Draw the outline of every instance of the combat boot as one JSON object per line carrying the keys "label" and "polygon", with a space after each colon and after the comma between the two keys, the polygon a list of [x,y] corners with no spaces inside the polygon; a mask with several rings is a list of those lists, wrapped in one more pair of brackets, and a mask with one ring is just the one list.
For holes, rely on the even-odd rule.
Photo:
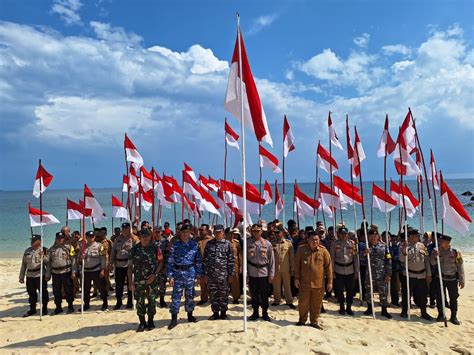
{"label": "combat boot", "polygon": [[177,314],[172,314],[172,319],[169,325],[168,324],[168,329],[170,330],[177,326]]}
{"label": "combat boot", "polygon": [[383,316],[389,319],[392,319],[392,315],[387,311],[387,307],[386,306],[382,306],[382,313],[381,311],[382,316]]}
{"label": "combat boot", "polygon": [[263,309],[262,312],[262,319],[265,321],[271,322],[272,321],[268,314],[268,313],[267,309]]}
{"label": "combat boot", "polygon": [[253,313],[249,318],[250,321],[254,321],[258,319],[259,317],[259,313],[258,309],[259,308],[255,309],[254,308]]}
{"label": "combat boot", "polygon": [[101,309],[102,311],[106,311],[108,308],[108,301],[106,297],[104,297],[103,300],[103,304]]}
{"label": "combat boot", "polygon": [[143,316],[139,316],[139,319],[140,323],[138,327],[136,332],[143,332],[147,327],[146,320],[145,322],[145,317]]}
{"label": "combat boot", "polygon": [[56,307],[56,308],[54,312],[55,315],[62,313],[63,311],[62,307]]}
{"label": "combat boot", "polygon": [[195,323],[197,322],[197,319],[193,316],[193,312],[191,311],[192,312],[187,312],[188,322]]}
{"label": "combat boot", "polygon": [[30,306],[30,310],[26,312],[23,316],[24,317],[28,317],[32,315],[36,314],[37,310],[36,312],[36,305],[34,306]]}
{"label": "combat boot", "polygon": [[364,311],[364,315],[372,315],[372,305],[369,303],[367,307],[367,309],[368,310]]}
{"label": "combat boot", "polygon": [[346,313],[351,316],[355,315],[354,314],[353,309],[352,311],[351,305],[348,304],[346,308]]}
{"label": "combat boot", "polygon": [[426,320],[431,321],[434,319],[427,313],[426,308],[427,307],[423,307],[422,309],[421,307],[421,317]]}
{"label": "combat boot", "polygon": [[320,313],[326,313],[326,311],[323,304],[322,303]]}
{"label": "combat boot", "polygon": [[451,311],[451,313],[450,322],[456,325],[460,325],[461,323],[457,318],[457,311]]}
{"label": "combat boot", "polygon": [[407,318],[408,316],[407,312],[407,308],[402,307],[402,311],[400,315],[401,318]]}
{"label": "combat boot", "polygon": [[160,300],[159,305],[160,308],[167,308],[167,304],[164,299],[164,296],[160,296]]}
{"label": "combat boot", "polygon": [[149,331],[153,329],[155,329],[154,319],[154,315],[149,315],[148,317],[147,330]]}
{"label": "combat boot", "polygon": [[74,312],[75,311],[72,303],[68,304],[68,306],[67,313],[70,314]]}
{"label": "combat boot", "polygon": [[222,320],[227,320],[228,318],[226,314],[226,311],[221,311],[220,318]]}
{"label": "combat boot", "polygon": [[47,304],[43,304],[42,313],[42,315],[47,315],[48,313],[48,311]]}
{"label": "combat boot", "polygon": [[338,306],[340,306],[339,313],[339,314],[344,315],[345,315],[345,310],[344,303],[342,303]]}
{"label": "combat boot", "polygon": [[212,316],[208,319],[211,320],[215,320],[219,319],[220,315],[219,317],[219,312],[213,312]]}
{"label": "combat boot", "polygon": [[119,300],[117,300],[117,302],[113,309],[114,310],[119,310],[122,306],[123,304],[121,299]]}
{"label": "combat boot", "polygon": [[442,322],[446,319],[443,317],[443,313],[442,311],[438,311],[438,315],[436,319],[436,322]]}

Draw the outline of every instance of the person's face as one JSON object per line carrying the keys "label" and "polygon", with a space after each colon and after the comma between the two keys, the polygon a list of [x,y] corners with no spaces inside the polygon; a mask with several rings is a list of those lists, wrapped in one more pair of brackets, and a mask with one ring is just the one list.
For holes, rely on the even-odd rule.
{"label": "person's face", "polygon": [[269,232],[273,232],[275,231],[275,227],[274,224],[269,224],[268,226],[268,230]]}
{"label": "person's face", "polygon": [[308,244],[312,250],[314,250],[319,247],[320,243],[320,239],[319,236],[315,235],[313,235],[308,238]]}
{"label": "person's face", "polygon": [[347,240],[347,238],[348,234],[344,232],[338,232],[338,239],[343,240]]}
{"label": "person's face", "polygon": [[190,240],[191,235],[191,231],[189,230],[184,230],[186,231],[181,231],[180,233],[180,237],[183,242],[186,242]]}
{"label": "person's face", "polygon": [[60,245],[61,246],[65,244],[65,237],[58,237],[56,240],[58,245]]}
{"label": "person's face", "polygon": [[329,237],[334,237],[334,233],[333,229],[329,229],[327,234],[328,234]]}
{"label": "person's face", "polygon": [[125,236],[129,236],[131,235],[130,230],[131,230],[130,227],[122,227],[122,234]]}
{"label": "person's face", "polygon": [[121,232],[120,228],[116,228],[114,231],[115,236],[119,236]]}
{"label": "person's face", "polygon": [[215,234],[215,238],[218,240],[222,240],[224,237],[224,232],[221,228],[221,230],[216,230],[214,234]]}
{"label": "person's face", "polygon": [[374,245],[377,244],[379,236],[378,233],[374,233],[376,234],[370,234],[368,237],[370,244]]}
{"label": "person's face", "polygon": [[41,240],[35,240],[31,245],[33,249],[37,250],[41,245]]}
{"label": "person's face", "polygon": [[204,237],[207,236],[208,232],[208,228],[205,226],[201,226],[199,229],[199,235],[200,237]]}
{"label": "person's face", "polygon": [[70,234],[70,228],[67,226],[63,228],[62,231],[65,235],[66,233],[66,236],[69,236]]}
{"label": "person's face", "polygon": [[410,236],[409,234],[409,240],[410,244],[414,244],[418,242],[419,240],[419,236],[415,234],[411,234]]}
{"label": "person's face", "polygon": [[100,232],[102,238],[106,238],[107,234],[107,231],[103,230]]}
{"label": "person's face", "polygon": [[89,244],[93,243],[95,240],[95,235],[93,236],[87,236],[86,239]]}
{"label": "person's face", "polygon": [[138,229],[135,227],[133,227],[132,230],[134,234],[137,234],[138,233]]}
{"label": "person's face", "polygon": [[144,235],[146,236],[140,236],[140,242],[142,246],[148,246],[150,242],[151,238],[149,235]]}
{"label": "person's face", "polygon": [[277,236],[280,240],[284,239],[285,235],[285,232],[283,231],[279,231],[277,232]]}
{"label": "person's face", "polygon": [[253,237],[256,239],[257,239],[261,238],[262,234],[262,230],[252,230],[251,232]]}
{"label": "person's face", "polygon": [[80,234],[76,233],[75,235],[74,233],[74,238],[76,241],[80,240],[81,236],[80,238]]}
{"label": "person's face", "polygon": [[450,241],[444,240],[439,240],[439,242],[440,248],[445,249],[449,249],[450,243]]}

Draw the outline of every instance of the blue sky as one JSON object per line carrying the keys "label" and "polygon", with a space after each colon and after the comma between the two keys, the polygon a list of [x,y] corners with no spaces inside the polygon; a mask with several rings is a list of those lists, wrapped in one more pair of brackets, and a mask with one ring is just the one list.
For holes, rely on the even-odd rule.
{"label": "blue sky", "polygon": [[[0,174],[0,190],[31,189],[39,157],[55,177],[54,188],[80,188],[85,181],[94,188],[120,186],[123,171],[123,133],[127,131],[144,157],[146,166],[178,176],[184,160],[202,174],[221,177],[223,168],[223,120],[227,114],[223,107],[229,64],[235,39],[235,12],[239,10],[245,43],[275,145],[272,151],[280,157],[283,113],[287,114],[296,138],[296,149],[287,160],[287,179],[309,182],[314,179],[315,148],[319,138],[327,146],[326,114],[331,109],[338,134],[345,145],[344,116],[349,113],[351,125],[356,124],[368,158],[362,165],[366,180],[381,180],[384,164],[374,154],[382,130],[385,113],[389,114],[393,137],[410,105],[417,120],[424,152],[434,149],[438,165],[447,177],[474,177],[474,100],[473,1],[245,1],[241,2],[207,1],[42,0],[38,1],[0,0],[0,154],[3,164]],[[256,140],[249,132],[247,136],[249,181],[258,181],[258,161]],[[229,176],[239,179],[240,163],[238,152],[230,150],[229,155]],[[343,177],[349,177],[344,152],[335,152]],[[264,177],[272,181],[280,177],[264,170]],[[237,119],[229,118],[230,125],[238,129]],[[395,176],[390,159],[389,175]]]}

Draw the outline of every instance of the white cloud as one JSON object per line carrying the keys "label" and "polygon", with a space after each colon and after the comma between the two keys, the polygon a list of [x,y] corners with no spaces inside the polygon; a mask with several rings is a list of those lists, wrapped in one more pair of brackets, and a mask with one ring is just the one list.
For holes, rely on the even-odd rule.
{"label": "white cloud", "polygon": [[381,48],[383,53],[384,54],[388,56],[396,54],[400,54],[405,56],[410,54],[411,53],[411,49],[410,48],[406,46],[401,44],[396,44],[398,45],[388,45],[384,46]]}
{"label": "white cloud", "polygon": [[76,25],[81,23],[81,19],[78,13],[79,10],[83,5],[80,0],[53,0],[53,4],[51,8],[51,12],[58,14],[64,22],[68,25]]}
{"label": "white cloud", "polygon": [[252,20],[248,31],[249,35],[251,35],[255,34],[259,32],[263,29],[269,26],[278,18],[278,14],[267,14],[269,15],[264,15],[260,16],[257,18]]}
{"label": "white cloud", "polygon": [[405,60],[403,61],[395,62],[391,67],[391,68],[394,72],[398,72],[402,71],[406,69],[410,66],[414,64],[416,62],[412,61]]}
{"label": "white cloud", "polygon": [[363,33],[361,36],[355,37],[353,41],[355,45],[362,48],[366,48],[368,46],[370,39],[370,34],[366,33]]}

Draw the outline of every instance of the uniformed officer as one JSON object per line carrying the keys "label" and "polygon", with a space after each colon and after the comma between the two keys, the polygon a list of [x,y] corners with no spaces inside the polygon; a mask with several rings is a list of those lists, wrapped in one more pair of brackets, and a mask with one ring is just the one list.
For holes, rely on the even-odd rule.
{"label": "uniformed officer", "polygon": [[[212,240],[212,234],[207,224],[202,224],[199,229],[199,238],[197,239],[198,245],[201,255],[201,260],[203,259],[205,247],[208,241]],[[209,294],[208,285],[205,283],[203,278],[200,282],[200,290],[201,292],[200,297],[200,301],[196,305],[202,305],[207,302],[209,298]]]}
{"label": "uniformed officer", "polygon": [[[457,319],[458,303],[457,299],[459,298],[458,287],[463,289],[465,285],[465,278],[462,255],[460,251],[451,247],[450,243],[452,238],[447,235],[438,234],[439,246],[439,251],[435,249],[433,251],[430,262],[432,266],[437,266],[437,255],[439,255],[444,291],[446,295],[446,289],[449,296],[449,301],[451,313],[450,322],[458,326],[461,322]],[[438,314],[437,321],[443,321],[442,306],[439,275],[436,272],[434,280],[437,284],[438,289],[436,294],[437,298],[436,302],[438,310]]]}
{"label": "uniformed officer", "polygon": [[[331,258],[333,263],[333,267],[335,278],[334,284],[336,296],[340,307],[339,312],[342,316],[346,313],[349,315],[355,315],[351,309],[355,292],[355,282],[358,276],[359,268],[356,245],[353,241],[349,239],[347,227],[340,225],[337,231],[338,239],[333,242],[330,252]],[[346,291],[346,297],[344,294]]]}
{"label": "uniformed officer", "polygon": [[161,238],[158,242],[163,256],[163,266],[160,270],[158,274],[158,283],[160,300],[159,303],[160,308],[167,308],[167,303],[165,302],[165,298],[167,282],[167,276],[168,258],[170,247],[170,242],[172,234],[171,230],[167,227],[162,233]]}
{"label": "uniformed officer", "polygon": [[185,299],[185,309],[187,313],[188,322],[197,322],[197,319],[193,316],[195,291],[194,284],[196,278],[201,280],[202,276],[202,269],[201,254],[197,243],[190,239],[192,226],[189,224],[184,224],[181,228],[180,239],[173,244],[170,250],[168,261],[168,275],[170,284],[173,289],[172,294],[172,302],[170,308],[172,319],[167,329],[173,329],[177,324],[177,317],[181,303],[181,299],[184,289]]}
{"label": "uniformed officer", "polygon": [[[387,309],[388,305],[388,284],[390,281],[392,271],[391,266],[391,256],[386,245],[380,240],[380,235],[376,229],[371,229],[368,231],[369,247],[365,249],[365,253],[366,257],[370,252],[370,267],[372,272],[373,290],[378,290],[382,312],[381,314],[387,318],[391,319],[392,317]],[[365,280],[365,300],[367,301],[368,307],[364,314],[368,315],[372,314],[372,308],[370,286],[369,269],[367,269],[367,274]]]}
{"label": "uniformed officer", "polygon": [[253,313],[248,319],[254,321],[259,318],[259,307],[262,307],[262,319],[266,321],[272,321],[268,314],[269,303],[268,299],[269,295],[269,286],[273,280],[275,272],[275,262],[272,245],[269,241],[262,238],[262,227],[259,223],[251,226],[251,238],[248,239],[247,253],[248,269],[250,292],[252,296],[252,303]]}
{"label": "uniformed officer", "polygon": [[231,242],[224,238],[224,228],[221,224],[214,227],[214,239],[210,240],[206,245],[203,259],[204,281],[209,286],[209,293],[211,304],[211,308],[213,313],[209,320],[223,319],[227,319],[226,311],[227,312],[229,289],[229,284],[234,273],[234,258],[232,252]]}
{"label": "uniformed officer", "polygon": [[[129,221],[122,223],[122,233],[118,236],[116,238],[113,245],[111,255],[111,265],[115,267],[116,296],[117,300],[114,310],[120,309],[122,305],[122,299],[129,261],[129,254],[135,243],[132,238]],[[133,308],[133,296],[132,292],[127,292],[127,303],[126,308],[129,309]],[[127,284],[131,284],[131,280],[127,280]]]}
{"label": "uniformed officer", "polygon": [[52,277],[54,300],[56,307],[54,314],[58,314],[63,312],[62,305],[62,289],[64,289],[66,296],[66,300],[68,304],[68,308],[67,313],[74,312],[73,301],[74,297],[73,292],[73,285],[72,280],[77,276],[71,271],[75,270],[75,262],[76,264],[74,247],[70,244],[65,244],[65,234],[59,231],[56,235],[55,243],[49,250],[49,262],[46,271],[46,282]]}
{"label": "uniformed officer", "polygon": [[106,270],[105,257],[106,252],[101,244],[95,241],[95,233],[89,230],[86,234],[86,245],[84,253],[81,256],[81,263],[83,259],[84,265],[84,310],[88,310],[90,307],[90,292],[93,281],[100,293],[101,298],[103,302],[101,310],[104,311],[108,309],[108,292],[106,287],[105,274]]}
{"label": "uniformed officer", "polygon": [[41,258],[43,257],[42,304],[42,314],[47,316],[47,306],[49,299],[45,274],[46,266],[50,260],[46,248],[41,246],[41,236],[36,234],[31,237],[31,246],[25,250],[22,261],[19,278],[19,283],[25,283],[25,273],[26,275],[26,287],[29,298],[30,310],[22,317],[27,317],[36,314],[36,306],[40,289]]}
{"label": "uniformed officer", "polygon": [[[299,290],[299,302],[298,306],[299,312],[299,320],[296,325],[301,326],[305,325],[309,312],[310,320],[310,326],[317,329],[322,329],[318,322],[321,310],[325,289],[329,291],[333,286],[332,280],[333,276],[333,270],[330,255],[326,248],[320,244],[320,240],[317,232],[313,231],[308,234],[308,243],[299,247],[296,253],[294,270],[295,280],[295,285]],[[324,283],[327,279],[327,284]]]}
{"label": "uniformed officer", "polygon": [[272,243],[275,261],[275,275],[273,281],[274,302],[271,306],[278,306],[281,301],[281,291],[283,285],[283,288],[286,304],[290,309],[297,309],[293,304],[293,298],[291,290],[291,275],[293,274],[294,258],[294,252],[292,242],[286,239],[286,235],[287,233],[282,224],[280,224],[275,227],[275,236]]}
{"label": "uniformed officer", "polygon": [[397,239],[397,235],[389,233],[389,250],[392,257],[392,274],[390,284],[391,302],[392,306],[400,307],[399,298],[399,284],[400,286],[399,276],[402,270],[400,259],[399,254],[400,256],[400,247],[399,243]]}
{"label": "uniformed officer", "polygon": [[[417,229],[410,229],[408,232],[409,239],[407,244],[405,241],[401,244],[399,258],[403,265],[402,269],[403,275],[401,279],[402,305],[402,311],[400,316],[407,319],[408,302],[411,302],[411,296],[413,295],[415,303],[420,309],[422,318],[430,321],[434,319],[426,312],[427,306],[428,285],[431,281],[431,271],[429,254],[425,245],[421,242],[419,242],[420,234]],[[408,261],[409,283],[410,295],[407,295],[407,284],[406,269],[405,265]]]}
{"label": "uniformed officer", "polygon": [[233,256],[234,260],[234,271],[231,277],[230,285],[233,302],[234,304],[238,304],[241,293],[240,276],[242,272],[242,259],[243,257],[239,239],[240,237],[240,232],[238,228],[229,229],[229,233],[227,233],[227,238],[230,242]]}
{"label": "uniformed officer", "polygon": [[[157,275],[163,265],[163,258],[161,252],[157,243],[151,243],[151,231],[145,228],[139,232],[140,242],[132,247],[129,253],[128,268],[127,276],[129,281],[129,290],[134,293],[136,301],[136,308],[140,323],[137,332],[142,332],[145,330],[151,330],[155,328],[154,321],[154,316],[156,313],[156,300],[158,293]],[[145,319],[146,314],[148,315],[148,323]]]}

